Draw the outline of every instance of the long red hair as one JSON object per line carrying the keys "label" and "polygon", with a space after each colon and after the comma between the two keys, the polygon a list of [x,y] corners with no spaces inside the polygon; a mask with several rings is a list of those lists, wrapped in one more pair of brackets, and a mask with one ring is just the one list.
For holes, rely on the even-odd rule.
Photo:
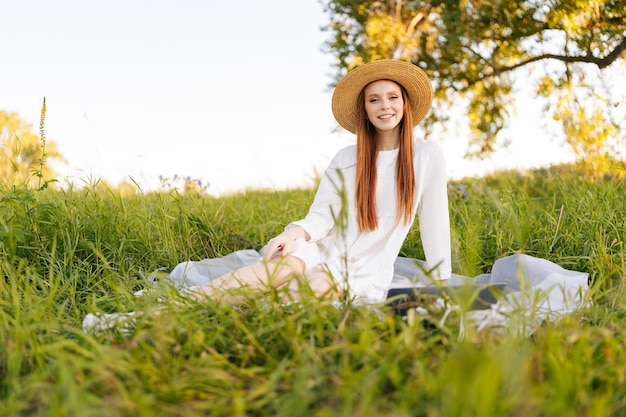
{"label": "long red hair", "polygon": [[[356,130],[357,142],[356,185],[355,197],[358,227],[360,232],[374,231],[377,227],[376,188],[377,174],[376,165],[378,149],[375,129],[367,119],[365,110],[364,87],[357,101],[357,126]],[[404,104],[402,120],[400,124],[400,139],[399,152],[396,167],[396,176],[395,180],[396,188],[397,218],[407,224],[411,221],[414,207],[414,197],[416,188],[413,161],[413,133],[412,128],[413,124],[411,106],[406,90],[400,85]]]}

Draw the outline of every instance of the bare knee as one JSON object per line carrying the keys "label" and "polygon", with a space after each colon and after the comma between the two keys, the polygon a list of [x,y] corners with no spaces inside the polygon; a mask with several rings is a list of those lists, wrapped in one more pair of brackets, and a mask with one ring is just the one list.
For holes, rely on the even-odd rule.
{"label": "bare knee", "polygon": [[285,256],[235,270],[226,276],[218,279],[213,283],[222,288],[246,287],[269,288],[276,288],[283,285],[290,280],[293,276],[303,275],[305,267],[304,262],[298,258],[291,256]]}
{"label": "bare knee", "polygon": [[288,255],[287,256],[273,259],[259,265],[260,272],[259,274],[262,279],[268,282],[274,282],[281,283],[295,276],[299,276],[303,274],[305,269],[305,265],[303,261],[298,258]]}
{"label": "bare knee", "polygon": [[318,271],[309,273],[301,279],[292,281],[289,284],[289,291],[291,297],[298,298],[304,292],[305,292],[317,297],[321,297],[329,299],[340,299],[342,294],[342,289],[333,278],[333,277],[325,272]]}

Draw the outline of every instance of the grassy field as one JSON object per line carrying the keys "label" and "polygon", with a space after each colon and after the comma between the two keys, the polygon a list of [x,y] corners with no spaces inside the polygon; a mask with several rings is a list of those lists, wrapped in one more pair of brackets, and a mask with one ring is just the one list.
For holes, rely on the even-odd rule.
{"label": "grassy field", "polygon": [[[454,314],[441,326],[435,313],[406,321],[387,308],[337,307],[316,299],[285,306],[274,293],[263,299],[250,299],[239,308],[207,303],[168,304],[159,315],[150,313],[157,307],[157,297],[177,298],[172,288],[162,288],[145,297],[135,298],[132,292],[145,288],[145,275],[162,267],[166,272],[182,261],[221,256],[239,249],[258,249],[292,220],[304,216],[315,190],[255,191],[219,198],[196,193],[161,192],[126,195],[97,185],[60,191],[3,186],[0,192],[0,416],[432,416],[626,416],[626,318],[624,280],[626,268],[626,182],[617,175],[593,181],[566,166],[526,173],[507,172],[481,179],[450,183],[454,272],[470,276],[488,272],[496,259],[516,252],[546,258],[568,269],[589,273],[593,306],[554,323],[545,323],[528,338],[493,332],[470,332],[459,340],[460,319]],[[98,336],[82,332],[81,323],[87,312],[146,311],[131,334],[114,331]],[[402,256],[423,258],[419,234],[414,227],[402,249]]]}

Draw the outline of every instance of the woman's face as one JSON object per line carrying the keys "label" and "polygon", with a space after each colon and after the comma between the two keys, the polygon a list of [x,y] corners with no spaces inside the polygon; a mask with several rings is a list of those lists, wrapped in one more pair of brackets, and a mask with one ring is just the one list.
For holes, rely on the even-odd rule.
{"label": "woman's face", "polygon": [[395,82],[388,80],[378,80],[367,85],[364,90],[365,108],[366,114],[371,124],[380,131],[389,131],[398,127],[403,117],[404,103],[400,86]]}

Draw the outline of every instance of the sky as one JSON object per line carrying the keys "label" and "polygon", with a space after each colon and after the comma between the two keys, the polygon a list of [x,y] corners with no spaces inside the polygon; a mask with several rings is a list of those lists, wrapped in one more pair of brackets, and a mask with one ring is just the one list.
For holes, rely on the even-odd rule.
{"label": "sky", "polygon": [[[329,35],[320,29],[328,21],[319,0],[252,0],[230,1],[204,0],[3,0],[0,10],[0,39],[4,39],[0,69],[0,110],[15,112],[37,132],[43,97],[48,105],[45,123],[46,139],[55,141],[67,163],[55,166],[61,184],[91,184],[101,178],[114,185],[123,181],[136,182],[144,191],[162,187],[159,178],[187,177],[201,181],[215,195],[256,188],[279,189],[311,185],[338,150],[355,142],[354,136],[337,128],[330,107],[333,58],[321,49]],[[487,160],[464,160],[468,133],[462,128],[454,129],[443,139],[438,139],[446,154],[449,179],[485,174],[497,169],[542,166],[573,159],[570,153],[553,141],[540,122],[540,107],[523,96],[504,134],[513,144]]]}

